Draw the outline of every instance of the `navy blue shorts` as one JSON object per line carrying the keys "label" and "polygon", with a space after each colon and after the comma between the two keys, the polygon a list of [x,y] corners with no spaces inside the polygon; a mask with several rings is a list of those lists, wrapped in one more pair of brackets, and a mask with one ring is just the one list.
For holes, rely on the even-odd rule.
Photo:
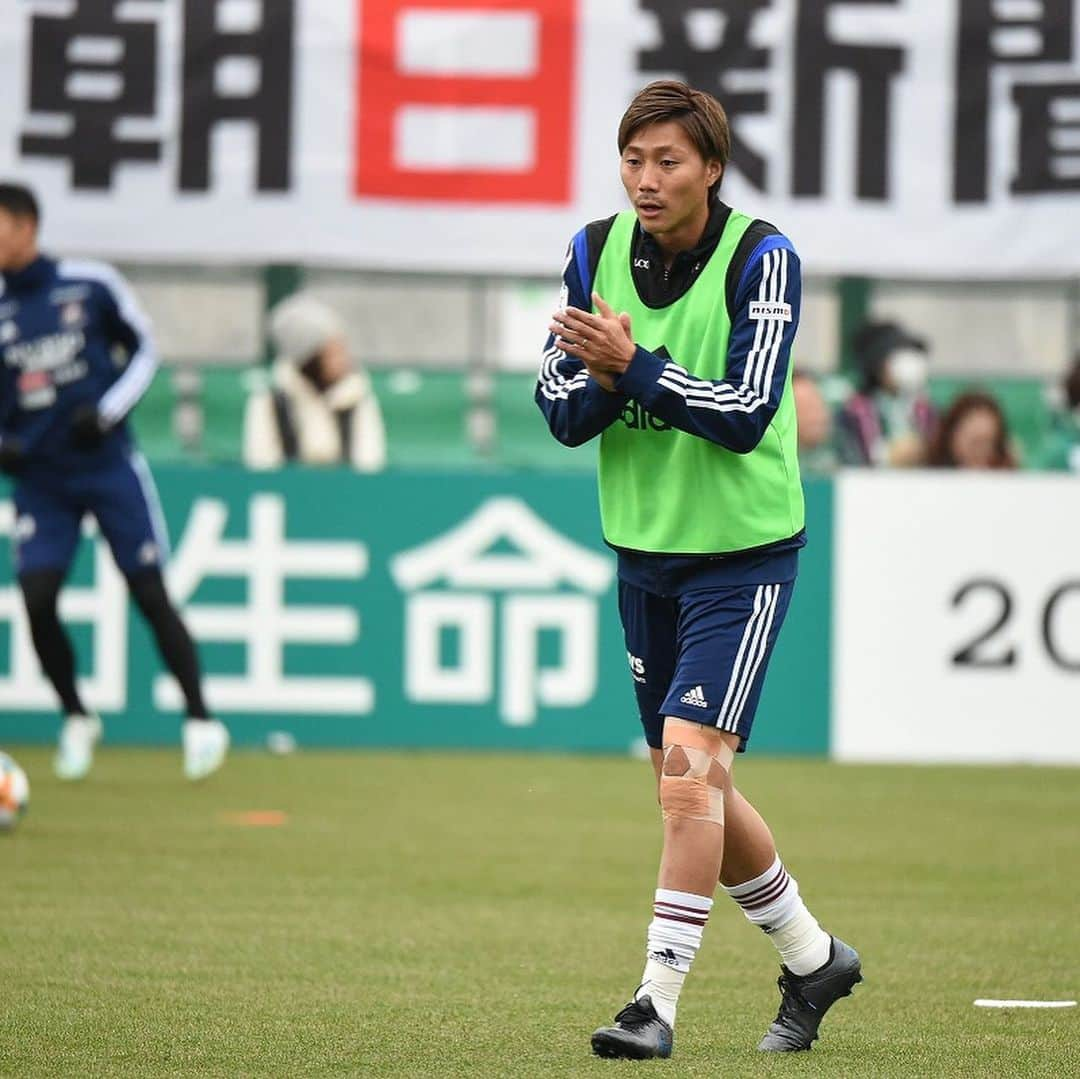
{"label": "navy blue shorts", "polygon": [[795,582],[700,589],[666,598],[619,581],[619,604],[629,662],[646,740],[650,747],[662,748],[664,717],[671,716],[738,734],[742,750],[749,737],[770,657],[788,609]]}
{"label": "navy blue shorts", "polygon": [[121,572],[127,575],[151,566],[160,567],[168,554],[168,542],[157,493],[150,471],[141,454],[132,453],[101,468],[40,480],[23,479],[16,483],[14,498],[16,517],[14,557],[16,574],[48,569],[66,571],[72,562],[80,537],[82,519],[88,514],[95,518]]}

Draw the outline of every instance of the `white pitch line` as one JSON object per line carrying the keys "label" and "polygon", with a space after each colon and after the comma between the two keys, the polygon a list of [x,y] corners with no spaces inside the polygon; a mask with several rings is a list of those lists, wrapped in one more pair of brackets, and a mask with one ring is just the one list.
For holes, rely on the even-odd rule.
{"label": "white pitch line", "polygon": [[1044,1001],[1030,1000],[1012,1000],[976,999],[973,1004],[978,1007],[993,1008],[1065,1008],[1077,1006],[1078,1001],[1072,1000]]}

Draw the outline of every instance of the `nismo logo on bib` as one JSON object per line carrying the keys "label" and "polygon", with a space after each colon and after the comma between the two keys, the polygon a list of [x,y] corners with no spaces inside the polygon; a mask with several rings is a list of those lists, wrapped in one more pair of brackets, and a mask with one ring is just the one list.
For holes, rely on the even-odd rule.
{"label": "nismo logo on bib", "polygon": [[791,304],[779,302],[755,301],[750,303],[748,316],[750,320],[759,321],[780,321],[790,323],[793,319]]}

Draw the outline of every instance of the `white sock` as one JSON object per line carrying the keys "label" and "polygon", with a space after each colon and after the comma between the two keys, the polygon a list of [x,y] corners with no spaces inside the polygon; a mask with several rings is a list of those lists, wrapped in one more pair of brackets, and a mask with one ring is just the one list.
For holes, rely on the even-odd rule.
{"label": "white sock", "polygon": [[749,881],[724,889],[740,906],[749,920],[760,927],[770,938],[780,954],[782,962],[794,975],[805,975],[828,963],[831,953],[831,936],[822,929],[801,898],[796,880],[790,876],[778,855],[767,871]]}
{"label": "white sock", "polygon": [[656,889],[653,919],[649,926],[647,940],[647,959],[640,986],[634,997],[649,995],[660,1018],[673,1027],[679,998],[683,983],[701,943],[703,933],[713,902],[712,898],[668,889]]}

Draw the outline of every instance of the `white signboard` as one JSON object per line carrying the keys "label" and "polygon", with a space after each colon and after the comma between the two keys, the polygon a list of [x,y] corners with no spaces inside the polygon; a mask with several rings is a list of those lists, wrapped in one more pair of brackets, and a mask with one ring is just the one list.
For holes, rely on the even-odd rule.
{"label": "white signboard", "polygon": [[921,473],[910,474],[844,473],[837,483],[834,580],[835,597],[833,757],[846,760],[1080,763],[1080,486],[1073,477]]}
{"label": "white signboard", "polygon": [[318,0],[161,0],[151,3],[21,0],[0,23],[0,176],[22,178],[38,188],[46,207],[46,241],[69,252],[124,259],[265,261],[271,259],[444,271],[555,273],[568,238],[584,223],[623,208],[615,142],[618,121],[634,89],[655,78],[679,77],[718,96],[732,119],[732,158],[723,192],[738,209],[771,220],[791,236],[809,270],[916,276],[1051,276],[1080,272],[1080,247],[1067,223],[1080,217],[1080,0],[1004,4],[987,0],[558,0],[322,2]]}

